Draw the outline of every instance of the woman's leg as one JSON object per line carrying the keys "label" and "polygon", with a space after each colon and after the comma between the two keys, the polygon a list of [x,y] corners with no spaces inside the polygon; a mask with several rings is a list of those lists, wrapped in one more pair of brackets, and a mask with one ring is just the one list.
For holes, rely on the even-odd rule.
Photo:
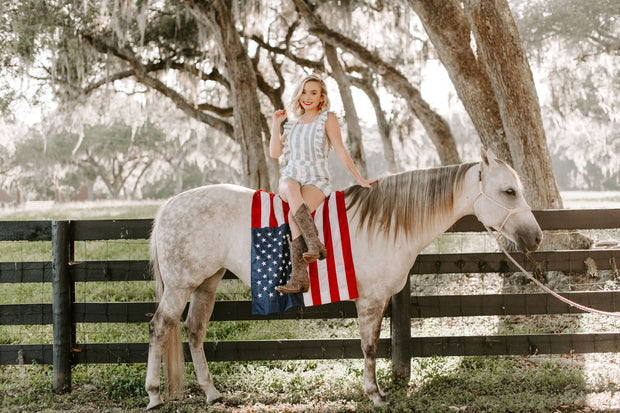
{"label": "woman's leg", "polygon": [[327,256],[327,251],[324,245],[320,240],[318,236],[319,235],[312,216],[312,212],[324,201],[325,196],[321,190],[316,186],[308,183],[301,188],[301,192],[304,203],[297,211],[294,215],[294,219],[305,241],[308,250],[303,254],[303,258],[306,263],[311,263],[318,259],[325,259]]}
{"label": "woman's leg", "polygon": [[289,204],[288,220],[292,238],[293,240],[299,237],[301,233],[293,217],[295,213],[304,202],[301,191],[301,188],[299,182],[291,178],[285,178],[280,181],[279,188],[279,195],[281,199]]}
{"label": "woman's leg", "polygon": [[[313,261],[326,255],[325,248],[316,237],[316,229],[310,212],[315,210],[325,198],[324,194],[314,185],[307,185],[301,188],[298,182],[289,178],[281,179],[279,188],[280,196],[284,201],[289,203],[289,225],[291,230],[292,240],[289,244],[292,264],[292,270],[290,278],[286,285],[278,287],[278,291],[282,293],[293,293],[306,292],[309,287],[307,268],[308,255]],[[307,234],[309,225],[314,229],[314,238],[311,242],[311,247],[307,246]],[[302,229],[298,226],[301,221]]]}
{"label": "woman's leg", "polygon": [[316,186],[311,184],[301,186],[301,197],[303,198],[303,202],[305,202],[310,210],[310,212],[314,212],[318,207],[326,198],[325,194]]}

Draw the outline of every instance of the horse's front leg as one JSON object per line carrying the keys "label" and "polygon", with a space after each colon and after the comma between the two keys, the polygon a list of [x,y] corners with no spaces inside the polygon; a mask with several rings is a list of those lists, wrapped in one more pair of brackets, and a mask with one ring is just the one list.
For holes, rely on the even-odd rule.
{"label": "horse's front leg", "polygon": [[376,375],[376,362],[381,323],[388,301],[371,301],[359,299],[356,301],[360,328],[361,345],[365,360],[363,387],[365,392],[376,406],[384,406],[388,404],[387,400],[383,391],[379,388]]}

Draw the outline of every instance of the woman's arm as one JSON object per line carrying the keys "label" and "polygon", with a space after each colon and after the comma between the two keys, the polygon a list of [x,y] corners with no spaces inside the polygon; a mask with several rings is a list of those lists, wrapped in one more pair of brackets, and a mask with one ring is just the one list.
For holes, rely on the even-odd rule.
{"label": "woman's arm", "polygon": [[337,157],[349,172],[362,187],[372,188],[371,184],[375,183],[378,179],[368,180],[362,177],[344,145],[339,124],[337,118],[333,113],[329,113],[325,126],[327,136],[332,146]]}
{"label": "woman's arm", "polygon": [[270,156],[273,158],[279,158],[282,154],[283,143],[286,138],[286,135],[280,137],[280,129],[281,123],[287,118],[286,110],[279,110],[274,113],[273,118],[271,135],[270,144]]}

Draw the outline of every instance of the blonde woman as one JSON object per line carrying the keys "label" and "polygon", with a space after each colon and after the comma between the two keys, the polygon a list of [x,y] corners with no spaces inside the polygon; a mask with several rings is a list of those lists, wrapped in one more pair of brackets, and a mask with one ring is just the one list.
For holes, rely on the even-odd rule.
{"label": "blonde woman", "polygon": [[367,180],[361,176],[343,143],[340,127],[336,116],[329,110],[330,104],[325,83],[319,76],[313,74],[303,78],[295,91],[288,110],[297,118],[293,121],[289,120],[284,126],[284,133],[280,136],[280,126],[288,115],[286,110],[279,110],[274,113],[270,146],[270,155],[275,159],[283,155],[286,163],[280,171],[279,195],[290,207],[288,219],[292,238],[290,245],[292,268],[291,276],[287,284],[278,288],[281,293],[291,293],[306,292],[309,287],[307,264],[319,259],[325,259],[327,255],[325,247],[319,239],[311,214],[332,191],[328,163],[328,154],[331,146],[337,157],[360,185],[369,189],[376,180]]}

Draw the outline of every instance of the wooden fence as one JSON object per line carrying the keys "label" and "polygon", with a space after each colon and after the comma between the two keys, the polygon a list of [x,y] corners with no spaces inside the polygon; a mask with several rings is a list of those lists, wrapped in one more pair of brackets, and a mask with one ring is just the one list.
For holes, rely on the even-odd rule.
{"label": "wooden fence", "polygon": [[[0,262],[0,283],[53,283],[53,303],[0,305],[0,325],[53,325],[53,344],[0,344],[0,364],[40,363],[54,365],[54,390],[58,392],[71,389],[71,366],[80,363],[144,363],[147,359],[148,343],[77,343],[74,323],[146,323],[157,307],[154,302],[75,303],[75,282],[149,280],[148,261],[74,261],[74,242],[79,241],[132,239],[147,239],[150,232],[151,220],[80,220],[76,221],[0,221],[0,241],[52,241],[52,262]],[[501,315],[567,314],[581,312],[546,294],[508,294],[411,296],[409,282],[405,289],[394,297],[386,316],[391,318],[391,338],[380,339],[379,357],[391,358],[393,372],[396,377],[409,377],[410,357],[474,355],[513,355],[612,352],[620,351],[620,333],[531,334],[517,335],[424,337],[411,337],[411,318]],[[303,340],[207,341],[204,348],[209,361],[305,359],[341,359],[362,357],[359,339],[312,339]],[[453,254],[424,254],[419,256],[410,274],[474,273],[517,271],[501,253],[457,253]],[[283,314],[264,316],[251,316],[251,303],[247,301],[217,301],[211,321],[240,320],[356,318],[355,304],[349,301],[308,308],[294,308]],[[620,249],[597,250],[545,251],[531,254],[540,271],[586,272],[584,261],[594,262],[599,270],[618,270]],[[602,210],[572,210],[534,211],[543,230],[612,229],[620,228],[620,209]],[[620,311],[620,290],[564,293],[571,300],[605,311]],[[451,232],[483,232],[483,228],[472,215],[455,223]],[[528,269],[532,267],[521,253],[514,256]],[[191,359],[186,345],[186,360]],[[225,277],[234,278],[233,274],[227,273]]]}

